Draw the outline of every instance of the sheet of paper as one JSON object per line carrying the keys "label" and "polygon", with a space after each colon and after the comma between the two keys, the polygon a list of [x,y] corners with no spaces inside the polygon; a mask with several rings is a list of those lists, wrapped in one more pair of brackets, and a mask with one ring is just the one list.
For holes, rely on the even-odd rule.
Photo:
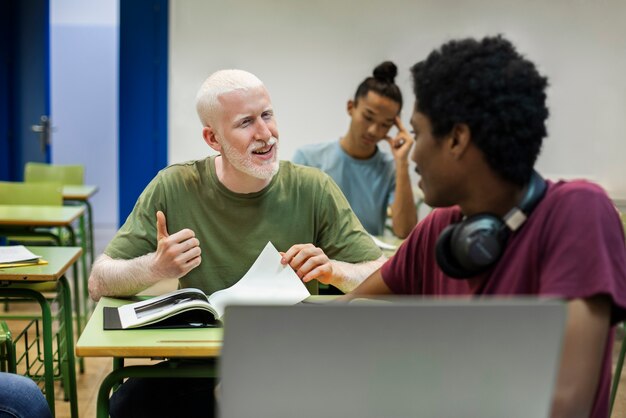
{"label": "sheet of paper", "polygon": [[0,264],[9,264],[21,262],[31,261],[35,264],[40,257],[42,256],[36,255],[29,250],[23,245],[19,245],[15,246],[0,246]]}
{"label": "sheet of paper", "polygon": [[376,245],[381,249],[386,250],[390,250],[392,251],[397,249],[398,248],[394,245],[388,244],[384,242],[372,235],[370,235],[370,236]]}
{"label": "sheet of paper", "polygon": [[226,305],[237,304],[296,304],[311,295],[301,280],[289,265],[282,265],[280,261],[282,257],[270,241],[265,247],[247,273],[234,285],[226,289],[214,293],[209,297],[209,301],[221,318]]}

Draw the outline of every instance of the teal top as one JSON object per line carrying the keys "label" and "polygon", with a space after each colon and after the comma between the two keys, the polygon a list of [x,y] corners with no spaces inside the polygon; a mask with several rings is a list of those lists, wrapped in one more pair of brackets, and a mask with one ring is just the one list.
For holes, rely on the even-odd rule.
{"label": "teal top", "polygon": [[156,212],[161,209],[166,215],[168,233],[172,234],[184,228],[191,228],[200,242],[202,263],[178,281],[181,287],[197,287],[209,294],[232,285],[240,279],[251,266],[268,241],[272,242],[278,251],[285,252],[294,244],[311,243],[320,248],[332,259],[353,263],[374,260],[381,256],[381,252],[363,229],[340,190],[328,176],[316,170],[281,161],[279,170],[268,186],[258,192],[246,194],[233,193],[218,180],[215,168],[215,155],[205,159],[172,165],[160,171],[142,193],[129,217],[105,250],[105,254],[115,259],[129,259],[156,251]]}
{"label": "teal top", "polygon": [[347,154],[341,147],[338,141],[324,143],[305,146],[296,151],[292,160],[296,163],[318,168],[332,177],[344,194],[358,218],[368,232],[373,235],[383,235],[387,213],[387,208],[393,200],[396,180],[395,163],[392,156],[378,149],[372,157],[367,159],[356,159]]}

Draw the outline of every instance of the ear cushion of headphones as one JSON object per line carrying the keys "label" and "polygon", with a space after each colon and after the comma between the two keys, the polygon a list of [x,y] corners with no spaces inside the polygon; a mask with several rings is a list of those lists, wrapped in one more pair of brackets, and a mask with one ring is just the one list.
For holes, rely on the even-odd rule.
{"label": "ear cushion of headphones", "polygon": [[435,250],[435,254],[437,263],[441,269],[447,276],[460,279],[469,277],[468,273],[457,263],[452,253],[451,246],[451,240],[456,224],[454,225],[449,225],[442,231],[437,240]]}
{"label": "ear cushion of headphones", "polygon": [[483,271],[497,261],[501,256],[508,233],[506,226],[498,217],[488,214],[480,214],[468,218],[462,222],[448,227],[442,232],[437,242],[436,255],[438,264],[446,274],[452,277],[461,279],[473,276]]}

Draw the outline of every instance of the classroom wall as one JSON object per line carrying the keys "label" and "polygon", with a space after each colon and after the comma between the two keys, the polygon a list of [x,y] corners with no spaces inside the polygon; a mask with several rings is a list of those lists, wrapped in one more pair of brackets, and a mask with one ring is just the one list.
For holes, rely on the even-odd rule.
{"label": "classroom wall", "polygon": [[382,2],[365,2],[357,0],[231,0],[227,2],[195,0],[170,0],[169,162],[173,162],[204,157],[212,152],[203,142],[194,104],[196,91],[206,76],[218,69],[235,67],[249,70],[264,80],[272,96],[281,137],[281,158],[290,159],[297,147],[305,144],[338,139],[347,129],[346,103],[362,79],[369,75],[376,64],[388,58],[401,68],[397,80],[407,100],[401,116],[407,124],[413,102],[408,68],[443,42],[452,38],[503,33],[550,78],[549,103],[551,110],[549,130],[538,165],[540,171],[550,177],[588,177],[600,182],[616,197],[626,197],[626,164],[621,163],[626,151],[626,142],[622,137],[626,127],[626,24],[626,2],[619,0],[590,1],[578,0],[525,1],[511,0],[446,1],[440,0],[389,0]]}
{"label": "classroom wall", "polygon": [[55,164],[83,164],[85,168],[85,183],[98,185],[99,190],[91,200],[94,211],[94,222],[99,228],[116,227],[118,222],[118,175],[117,152],[118,125],[117,120],[118,90],[118,62],[119,0],[50,0],[51,118],[55,129],[52,136],[52,150],[51,161]]}

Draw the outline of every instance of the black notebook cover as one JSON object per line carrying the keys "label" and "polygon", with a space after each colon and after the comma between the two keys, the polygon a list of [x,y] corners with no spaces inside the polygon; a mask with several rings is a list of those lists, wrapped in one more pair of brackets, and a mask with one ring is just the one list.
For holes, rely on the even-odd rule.
{"label": "black notebook cover", "polygon": [[[209,312],[202,310],[192,310],[180,313],[164,319],[156,323],[139,327],[132,329],[157,329],[180,328],[200,328],[215,327],[220,326]],[[103,307],[103,330],[122,330],[118,309],[114,307]]]}
{"label": "black notebook cover", "polygon": [[119,315],[117,308],[111,307],[103,307],[104,326],[104,330],[117,330],[122,329],[121,323]]}

